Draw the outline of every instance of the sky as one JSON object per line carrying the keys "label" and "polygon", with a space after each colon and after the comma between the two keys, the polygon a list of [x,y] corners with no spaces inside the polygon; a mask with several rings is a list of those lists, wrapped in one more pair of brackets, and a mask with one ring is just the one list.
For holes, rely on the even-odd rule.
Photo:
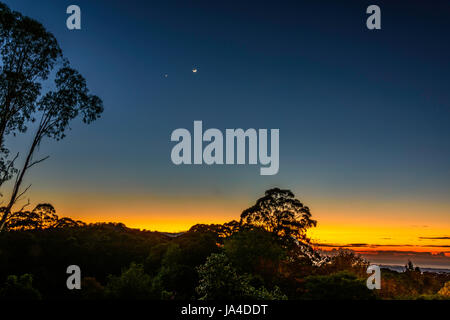
{"label": "sky", "polygon": [[[164,231],[182,231],[197,223],[220,223],[235,219],[268,189],[275,186],[292,190],[310,209],[319,226],[309,233],[314,242],[328,247],[355,246],[361,250],[401,250],[436,255],[441,263],[450,267],[450,25],[448,1],[394,1],[376,1],[381,9],[381,30],[367,30],[366,25],[368,1],[298,1],[294,2],[206,1],[99,1],[3,0],[11,8],[38,20],[55,35],[66,57],[85,77],[91,91],[103,98],[105,109],[102,118],[89,126],[74,122],[68,137],[60,142],[46,141],[38,152],[51,157],[27,174],[26,181],[33,185],[27,195],[32,203],[51,202],[59,214],[88,222],[103,221],[122,222],[131,227]],[[193,131],[193,120],[203,120],[203,128],[278,128],[280,132],[280,169],[276,176],[260,176],[259,165],[227,166],[176,166],[171,161],[171,132],[179,127]],[[82,30],[68,30],[66,8],[72,4],[80,5]],[[30,142],[31,125],[28,133],[8,140],[10,150],[23,152]]]}

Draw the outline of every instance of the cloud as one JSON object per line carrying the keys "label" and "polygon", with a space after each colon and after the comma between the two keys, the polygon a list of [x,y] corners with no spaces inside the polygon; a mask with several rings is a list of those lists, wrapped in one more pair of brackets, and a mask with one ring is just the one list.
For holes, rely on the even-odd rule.
{"label": "cloud", "polygon": [[440,237],[419,237],[419,239],[430,240],[450,240],[450,236],[444,236]]}
{"label": "cloud", "polygon": [[437,247],[450,248],[450,245],[425,245],[423,246],[421,247]]}
{"label": "cloud", "polygon": [[316,246],[323,247],[329,247],[344,248],[363,247],[371,248],[382,247],[413,247],[413,245],[407,244],[406,245],[400,244],[377,244],[357,243],[353,243],[342,245],[323,243],[315,243]]}
{"label": "cloud", "polygon": [[377,244],[357,243],[353,243],[341,245],[336,244],[324,243],[314,243],[315,246],[322,247],[341,248],[345,249],[346,248],[368,248],[389,247],[411,247],[432,248],[450,248],[450,245],[440,245],[434,244],[426,245],[422,245],[400,244]]}

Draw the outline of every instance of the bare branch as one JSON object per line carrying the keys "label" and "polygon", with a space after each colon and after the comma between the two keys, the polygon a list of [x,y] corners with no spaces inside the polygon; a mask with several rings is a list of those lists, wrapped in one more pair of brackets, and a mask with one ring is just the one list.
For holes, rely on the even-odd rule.
{"label": "bare branch", "polygon": [[8,170],[13,166],[15,161],[16,161],[19,156],[19,152],[18,152],[13,159],[12,159],[7,168]]}
{"label": "bare branch", "polygon": [[51,156],[47,156],[39,160],[33,162],[26,167],[26,169],[28,169],[35,165],[48,159]]}
{"label": "bare branch", "polygon": [[21,212],[26,208],[26,207],[30,205],[30,199],[28,199],[27,203],[21,207],[22,208],[18,211]]}
{"label": "bare branch", "polygon": [[17,196],[13,202],[13,204],[19,201],[22,196],[30,189],[31,185],[31,183],[24,191],[17,195]]}

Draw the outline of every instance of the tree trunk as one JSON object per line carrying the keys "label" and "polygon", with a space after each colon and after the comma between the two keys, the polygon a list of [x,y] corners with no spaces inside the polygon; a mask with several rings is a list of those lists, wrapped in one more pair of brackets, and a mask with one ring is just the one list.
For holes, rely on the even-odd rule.
{"label": "tree trunk", "polygon": [[26,160],[21,171],[20,172],[18,177],[14,185],[13,191],[11,195],[10,201],[6,207],[2,217],[0,221],[0,232],[3,230],[7,219],[11,211],[11,210],[17,199],[22,182],[26,172],[30,165],[34,151],[39,141],[39,134],[40,130],[38,130],[36,134],[27,156]]}

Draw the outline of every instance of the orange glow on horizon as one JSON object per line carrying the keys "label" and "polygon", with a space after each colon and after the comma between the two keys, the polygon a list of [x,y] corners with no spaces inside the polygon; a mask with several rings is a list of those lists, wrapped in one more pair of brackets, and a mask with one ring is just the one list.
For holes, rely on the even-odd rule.
{"label": "orange glow on horizon", "polygon": [[[319,223],[317,227],[308,230],[308,234],[314,244],[320,249],[326,251],[343,247],[351,249],[357,252],[394,251],[400,251],[429,252],[436,254],[443,252],[446,256],[450,256],[450,240],[444,240],[422,239],[419,237],[436,237],[437,235],[448,234],[448,228],[436,227],[430,227],[424,228],[420,226],[389,226],[377,224],[355,224],[350,221],[347,223],[333,224]],[[166,232],[183,232],[189,230],[194,224],[221,224],[233,220],[233,217],[220,219],[212,216],[204,216],[201,218],[193,216],[183,216],[167,213],[162,216],[149,218],[144,216],[121,218],[109,218],[106,216],[102,216],[103,219],[82,217],[76,217],[88,223],[100,222],[121,222],[129,227],[144,230]],[[238,217],[234,220],[239,220]]]}
{"label": "orange glow on horizon", "polygon": [[[311,208],[313,217],[318,221],[317,227],[308,230],[308,235],[315,244],[335,245],[335,247],[352,245],[355,249],[355,244],[365,244],[357,250],[373,251],[378,250],[393,250],[441,253],[450,253],[450,240],[444,238],[450,236],[450,204],[426,202],[401,201],[384,203],[373,203],[368,199],[353,202],[332,198],[316,198],[308,194],[309,201],[304,203]],[[66,216],[89,223],[98,222],[120,222],[131,228],[143,229],[164,232],[180,232],[189,230],[194,224],[210,224],[223,223],[233,220],[239,220],[242,210],[254,204],[254,201],[243,195],[228,201],[224,195],[207,197],[199,194],[191,195],[148,195],[136,194],[127,196],[121,195],[81,193],[76,197],[72,194],[56,194],[53,190],[52,194],[39,194],[34,197],[41,199],[52,198],[59,217]],[[80,198],[85,200],[80,203]]]}

